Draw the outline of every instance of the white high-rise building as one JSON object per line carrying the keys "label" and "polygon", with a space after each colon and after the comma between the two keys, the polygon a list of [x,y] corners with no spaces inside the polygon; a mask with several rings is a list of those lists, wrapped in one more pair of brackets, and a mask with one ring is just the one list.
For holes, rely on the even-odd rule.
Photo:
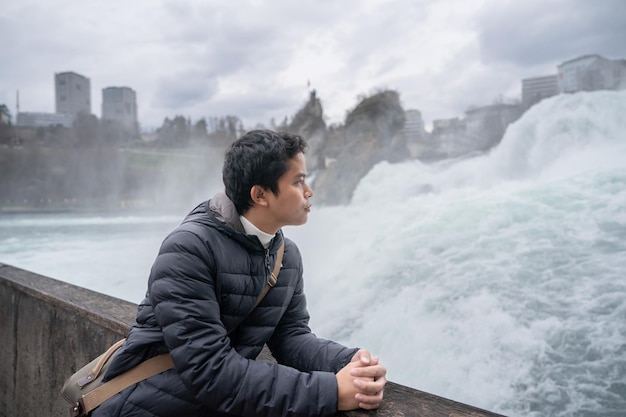
{"label": "white high-rise building", "polygon": [[411,157],[416,158],[421,154],[421,148],[423,148],[426,134],[421,112],[415,109],[405,110],[405,123],[403,129],[406,141],[406,145],[409,150]]}
{"label": "white high-rise building", "polygon": [[559,94],[559,84],[557,74],[553,75],[541,76],[524,79],[522,79],[522,105],[524,109],[526,109],[546,98]]}
{"label": "white high-rise building", "polygon": [[128,87],[107,87],[102,90],[102,121],[113,121],[117,122],[122,126],[132,132],[136,132],[138,128],[137,106],[136,99],[136,94],[134,90]]}
{"label": "white high-rise building", "polygon": [[55,91],[56,113],[61,114],[69,115],[74,118],[80,113],[91,114],[90,80],[82,75],[72,72],[55,73]]}
{"label": "white high-rise building", "polygon": [[405,122],[404,129],[405,133],[411,136],[415,136],[421,138],[425,132],[424,125],[421,112],[415,109],[405,110]]}
{"label": "white high-rise building", "polygon": [[558,79],[560,92],[565,93],[572,93],[580,91],[609,90],[620,90],[626,88],[626,65],[624,60],[610,60],[598,55],[586,55],[564,62],[558,66]]}

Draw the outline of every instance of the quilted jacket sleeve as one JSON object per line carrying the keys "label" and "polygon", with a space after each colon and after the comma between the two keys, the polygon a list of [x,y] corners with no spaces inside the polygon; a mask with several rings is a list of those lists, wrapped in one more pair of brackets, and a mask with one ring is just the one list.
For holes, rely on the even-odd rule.
{"label": "quilted jacket sleeve", "polygon": [[[179,231],[169,236],[164,242],[151,272],[150,284],[150,299],[158,325],[162,328],[164,338],[172,356],[176,369],[184,383],[198,400],[219,412],[237,415],[282,416],[333,415],[337,409],[337,388],[335,376],[328,372],[318,372],[304,373],[286,366],[247,359],[236,352],[232,347],[226,331],[220,319],[220,306],[216,296],[214,255],[199,237],[188,231]],[[232,248],[218,248],[226,252]]]}
{"label": "quilted jacket sleeve", "polygon": [[268,343],[268,346],[279,363],[284,364],[302,371],[322,371],[336,373],[348,363],[359,348],[348,348],[336,342],[317,337],[311,330],[308,325],[310,317],[306,307],[306,299],[303,289],[303,270],[301,256],[296,245],[290,242],[289,252],[293,251],[297,254],[295,258],[298,263],[298,280],[295,292],[287,311],[283,316],[272,338]]}

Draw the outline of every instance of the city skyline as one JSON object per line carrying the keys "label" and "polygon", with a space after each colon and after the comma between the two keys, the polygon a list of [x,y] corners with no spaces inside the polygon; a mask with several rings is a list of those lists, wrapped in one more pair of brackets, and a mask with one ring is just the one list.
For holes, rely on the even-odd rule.
{"label": "city skyline", "polygon": [[580,0],[509,2],[489,0],[435,2],[392,1],[343,2],[339,5],[308,0],[294,5],[289,2],[208,3],[196,1],[159,3],[140,1],[131,4],[95,1],[88,4],[67,0],[50,4],[33,0],[4,5],[4,17],[0,32],[11,41],[3,48],[6,63],[0,70],[0,103],[6,103],[14,114],[15,91],[19,90],[22,111],[54,112],[54,92],[49,90],[50,74],[71,70],[91,78],[93,93],[109,86],[128,86],[137,92],[138,117],[144,129],[159,127],[164,118],[179,114],[195,119],[212,116],[235,115],[241,117],[247,127],[292,115],[306,100],[310,89],[315,89],[322,100],[328,123],[342,123],[346,113],[357,105],[359,97],[381,88],[399,91],[404,109],[420,109],[428,126],[434,120],[460,115],[472,105],[488,105],[497,97],[520,98],[522,79],[554,73],[557,65],[569,59],[595,53],[612,60],[624,57],[623,40],[626,36],[626,2],[609,0],[594,4]]}
{"label": "city skyline", "polygon": [[[608,89],[609,90],[619,90],[626,89],[626,59],[609,60],[595,53],[570,59],[558,65],[555,74],[545,75],[521,79],[521,97],[508,100],[508,107],[515,106],[522,112],[542,100],[558,94]],[[19,111],[19,104],[16,105],[16,118],[22,122],[17,125],[30,126],[42,126],[48,122],[55,124],[55,120],[63,125],[69,126],[74,117],[81,113],[93,114],[90,109],[91,104],[90,79],[72,71],[55,74],[55,90],[56,114],[48,113],[24,112]],[[136,92],[130,87],[109,86],[102,89],[101,119],[115,121],[131,131],[138,131],[140,124],[138,118]],[[507,111],[503,106],[505,99],[500,97],[493,103],[472,105],[464,112],[466,116],[478,112]],[[433,120],[433,130],[450,125],[455,125],[462,121],[457,115]],[[420,128],[425,131],[424,123],[419,109],[405,109],[407,120],[413,120],[418,114]],[[71,116],[71,120],[59,120],[63,116]],[[76,91],[71,90],[75,87]]]}

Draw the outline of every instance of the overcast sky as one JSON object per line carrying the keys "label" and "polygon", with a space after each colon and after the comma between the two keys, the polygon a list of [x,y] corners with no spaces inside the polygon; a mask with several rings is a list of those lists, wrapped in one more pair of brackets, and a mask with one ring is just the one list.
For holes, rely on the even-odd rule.
{"label": "overcast sky", "polygon": [[522,78],[556,73],[556,65],[585,54],[599,54],[610,59],[626,58],[626,0],[318,0],[223,0],[104,0],[0,0],[0,104],[5,102],[15,117],[16,90],[20,97],[20,111],[54,112],[54,73],[74,71],[91,79],[92,112],[100,118],[103,87],[126,86],[136,90],[140,123],[144,129],[159,128],[164,118],[182,114],[195,121],[203,117],[238,115],[247,128],[292,116],[307,101],[309,88],[317,90],[328,123],[343,123],[347,112],[358,103],[357,97],[381,89],[398,90],[404,109],[419,109],[428,127],[434,119],[461,116],[470,105],[490,105],[496,97],[520,98]]}

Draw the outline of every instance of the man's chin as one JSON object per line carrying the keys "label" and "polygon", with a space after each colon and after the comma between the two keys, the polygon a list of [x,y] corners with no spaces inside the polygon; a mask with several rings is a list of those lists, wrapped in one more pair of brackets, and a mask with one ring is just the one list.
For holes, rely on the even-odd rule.
{"label": "man's chin", "polygon": [[308,220],[308,214],[304,216],[296,222],[293,223],[293,226],[298,226],[306,224]]}

